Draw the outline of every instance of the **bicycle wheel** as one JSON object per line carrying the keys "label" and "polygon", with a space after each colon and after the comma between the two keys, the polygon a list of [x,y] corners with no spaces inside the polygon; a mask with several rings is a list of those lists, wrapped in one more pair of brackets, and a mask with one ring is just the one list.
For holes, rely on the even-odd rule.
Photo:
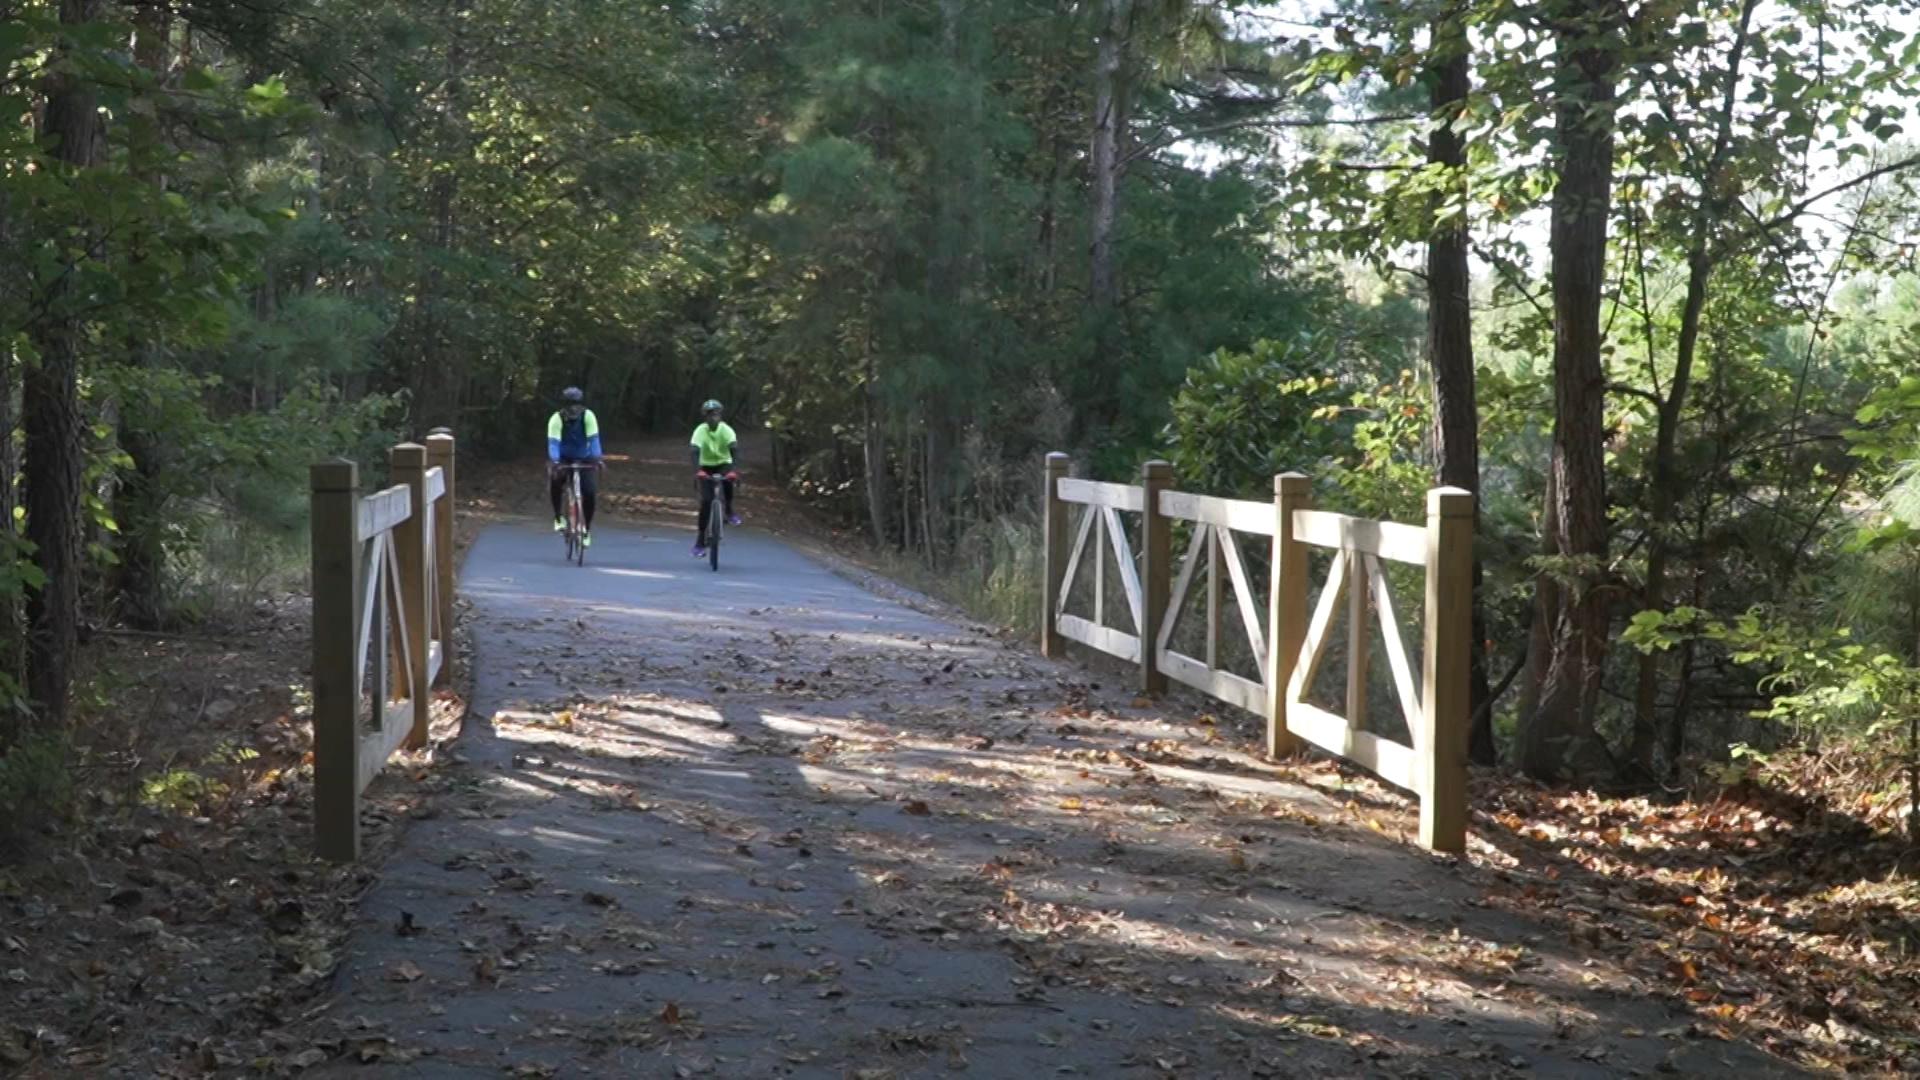
{"label": "bicycle wheel", "polygon": [[723,510],[718,481],[713,481],[713,497],[708,510],[709,530],[708,551],[711,570],[717,572],[719,565],[719,552],[722,533],[722,524]]}
{"label": "bicycle wheel", "polygon": [[586,551],[586,532],[584,526],[584,519],[577,501],[574,508],[575,521],[574,528],[575,543],[574,548],[574,558],[577,565],[584,566]]}
{"label": "bicycle wheel", "polygon": [[586,550],[583,512],[579,489],[579,478],[577,471],[570,476],[568,488],[567,514],[568,558],[577,565],[583,565]]}

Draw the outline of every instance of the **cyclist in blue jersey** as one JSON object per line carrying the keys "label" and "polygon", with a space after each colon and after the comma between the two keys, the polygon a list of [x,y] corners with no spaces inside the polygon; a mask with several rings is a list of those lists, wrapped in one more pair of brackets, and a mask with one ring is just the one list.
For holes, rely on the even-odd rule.
{"label": "cyclist in blue jersey", "polygon": [[547,435],[551,501],[554,514],[554,532],[566,529],[562,508],[562,499],[568,473],[565,465],[590,465],[594,467],[580,471],[582,507],[586,532],[581,539],[584,546],[591,546],[591,531],[597,500],[597,471],[603,467],[601,438],[597,418],[592,410],[585,407],[583,391],[576,387],[568,387],[562,393],[563,405],[550,417]]}

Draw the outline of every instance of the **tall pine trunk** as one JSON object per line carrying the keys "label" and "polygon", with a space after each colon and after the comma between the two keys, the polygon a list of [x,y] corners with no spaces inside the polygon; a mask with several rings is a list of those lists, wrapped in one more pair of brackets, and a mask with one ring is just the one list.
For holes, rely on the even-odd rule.
{"label": "tall pine trunk", "polygon": [[1592,772],[1599,752],[1594,723],[1607,652],[1610,606],[1605,580],[1609,540],[1604,464],[1606,383],[1601,316],[1613,171],[1614,83],[1625,11],[1618,0],[1566,0],[1555,9],[1557,101],[1554,158],[1558,175],[1551,208],[1551,270],[1555,322],[1554,351],[1555,424],[1552,453],[1559,556],[1577,569],[1551,617],[1549,657],[1537,704],[1523,740],[1522,766],[1533,776],[1554,778],[1570,765],[1577,772]]}
{"label": "tall pine trunk", "polygon": [[[164,538],[166,439],[147,422],[152,414],[137,401],[121,401],[116,430],[120,448],[127,456],[132,467],[121,472],[113,506],[118,526],[116,591],[122,613],[136,627],[155,630],[164,622]],[[171,11],[158,7],[142,12],[136,19],[135,61],[158,86],[165,83],[170,63]],[[130,341],[129,355],[141,370],[155,367],[162,344],[149,338]],[[156,144],[166,137],[151,117],[135,113],[129,122],[140,126],[137,138]],[[164,173],[153,172],[142,178],[164,192],[169,180]]]}
{"label": "tall pine trunk", "polygon": [[[19,448],[15,433],[19,420],[18,404],[20,371],[12,349],[0,349],[0,558],[13,559],[19,556],[18,533],[15,511],[18,504]],[[0,677],[22,678],[24,665],[24,628],[20,597],[0,592]],[[15,208],[4,187],[0,187],[0,251],[12,252],[16,238]],[[4,727],[0,727],[0,748],[5,746]]]}
{"label": "tall pine trunk", "polygon": [[864,432],[863,454],[869,521],[876,545],[885,546],[889,540],[889,471],[883,432],[881,425],[877,363],[869,328],[862,395]]}
{"label": "tall pine trunk", "polygon": [[[27,691],[44,726],[63,726],[69,721],[69,694],[79,618],[82,459],[84,434],[78,394],[79,361],[87,327],[75,310],[86,303],[73,289],[74,275],[62,274],[50,285],[44,299],[44,315],[28,328],[38,357],[26,365],[22,377],[23,479],[26,531],[44,582],[28,596]],[[68,63],[54,63],[45,84],[46,101],[41,135],[52,142],[55,162],[71,176],[96,164],[102,132],[93,86]],[[58,16],[63,26],[72,27],[99,20],[105,0],[62,0]],[[94,237],[85,236],[76,245],[79,259],[96,257]]]}
{"label": "tall pine trunk", "polygon": [[[1467,36],[1456,6],[1445,11],[1432,27],[1430,75],[1433,128],[1429,133],[1428,162],[1447,170],[1446,190],[1433,198],[1434,224],[1427,249],[1427,349],[1435,403],[1434,442],[1440,483],[1479,493],[1480,487],[1469,262],[1469,224],[1466,211],[1465,145],[1453,122],[1470,92],[1470,54]],[[1474,716],[1469,751],[1474,762],[1491,765],[1496,761],[1485,650],[1479,644],[1486,640],[1484,609],[1479,596],[1482,568],[1476,555],[1473,573],[1475,594],[1470,698]]]}
{"label": "tall pine trunk", "polygon": [[1104,0],[1096,51],[1091,162],[1092,209],[1091,218],[1089,300],[1096,313],[1107,313],[1117,305],[1118,279],[1113,241],[1118,218],[1120,175],[1123,168],[1121,146],[1126,126],[1126,55],[1132,0]]}

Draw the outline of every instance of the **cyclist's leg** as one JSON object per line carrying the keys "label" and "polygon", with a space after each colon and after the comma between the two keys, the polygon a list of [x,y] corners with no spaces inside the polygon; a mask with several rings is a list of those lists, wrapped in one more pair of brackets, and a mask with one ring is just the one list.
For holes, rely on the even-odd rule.
{"label": "cyclist's leg", "polygon": [[713,494],[713,486],[707,482],[708,470],[704,468],[699,470],[697,482],[700,493],[700,501],[699,512],[697,516],[695,546],[696,550],[704,548],[708,531],[708,513],[712,510]]}
{"label": "cyclist's leg", "polygon": [[567,472],[563,469],[551,470],[549,488],[553,514],[556,522],[562,522],[564,518],[562,499],[568,476]]}
{"label": "cyclist's leg", "polygon": [[597,502],[597,469],[584,469],[580,473],[582,503],[584,518],[584,527],[587,532],[591,533]]}
{"label": "cyclist's leg", "polygon": [[722,469],[722,475],[729,477],[723,481],[724,502],[728,523],[737,526],[740,522],[735,509],[735,494],[736,480],[729,478],[733,467],[730,463]]}

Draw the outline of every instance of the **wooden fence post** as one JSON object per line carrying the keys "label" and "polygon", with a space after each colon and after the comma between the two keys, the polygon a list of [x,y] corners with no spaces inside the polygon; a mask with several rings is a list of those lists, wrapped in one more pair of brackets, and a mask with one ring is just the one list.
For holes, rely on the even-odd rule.
{"label": "wooden fence post", "polygon": [[1060,500],[1057,481],[1068,475],[1069,457],[1065,453],[1053,452],[1046,455],[1043,474],[1043,519],[1044,573],[1041,643],[1043,656],[1057,659],[1065,656],[1065,638],[1057,631],[1056,614],[1060,600],[1069,544],[1066,504]]}
{"label": "wooden fence post", "polygon": [[312,718],[314,733],[314,821],[316,848],[319,856],[337,862],[351,862],[359,855],[358,796],[361,686],[356,685],[356,650],[363,601],[361,545],[357,530],[360,499],[357,466],[348,460],[313,464],[310,470],[311,590],[312,602]]}
{"label": "wooden fence post", "polygon": [[1421,784],[1420,842],[1430,850],[1458,854],[1464,852],[1467,812],[1467,761],[1470,726],[1469,675],[1472,643],[1472,555],[1475,497],[1460,488],[1435,488],[1428,493],[1427,548],[1421,717],[1423,729],[1416,738]]}
{"label": "wooden fence post", "polygon": [[437,575],[436,592],[443,649],[443,657],[438,682],[445,685],[451,674],[456,574],[455,541],[455,437],[447,428],[436,428],[427,438],[429,467],[441,468],[445,482],[445,497],[435,509],[434,565]]}
{"label": "wooden fence post", "polygon": [[1144,509],[1142,532],[1142,616],[1136,628],[1140,640],[1142,690],[1147,693],[1163,693],[1167,688],[1167,677],[1160,670],[1156,646],[1160,626],[1167,616],[1171,587],[1171,521],[1161,513],[1160,493],[1170,487],[1173,472],[1171,464],[1162,460],[1150,460],[1141,467]]}
{"label": "wooden fence post", "polygon": [[1285,473],[1274,476],[1275,528],[1270,576],[1268,647],[1268,697],[1267,754],[1276,759],[1299,752],[1300,740],[1288,727],[1287,690],[1302,648],[1309,619],[1307,591],[1310,574],[1307,546],[1295,539],[1294,511],[1312,508],[1311,481],[1301,473]]}
{"label": "wooden fence post", "polygon": [[404,746],[412,750],[424,747],[428,742],[432,694],[429,686],[428,581],[428,553],[431,540],[426,531],[426,494],[427,447],[416,443],[404,443],[391,448],[389,456],[391,478],[395,485],[406,485],[410,494],[411,515],[393,529],[402,617],[405,632],[406,682],[412,707],[412,727]]}

